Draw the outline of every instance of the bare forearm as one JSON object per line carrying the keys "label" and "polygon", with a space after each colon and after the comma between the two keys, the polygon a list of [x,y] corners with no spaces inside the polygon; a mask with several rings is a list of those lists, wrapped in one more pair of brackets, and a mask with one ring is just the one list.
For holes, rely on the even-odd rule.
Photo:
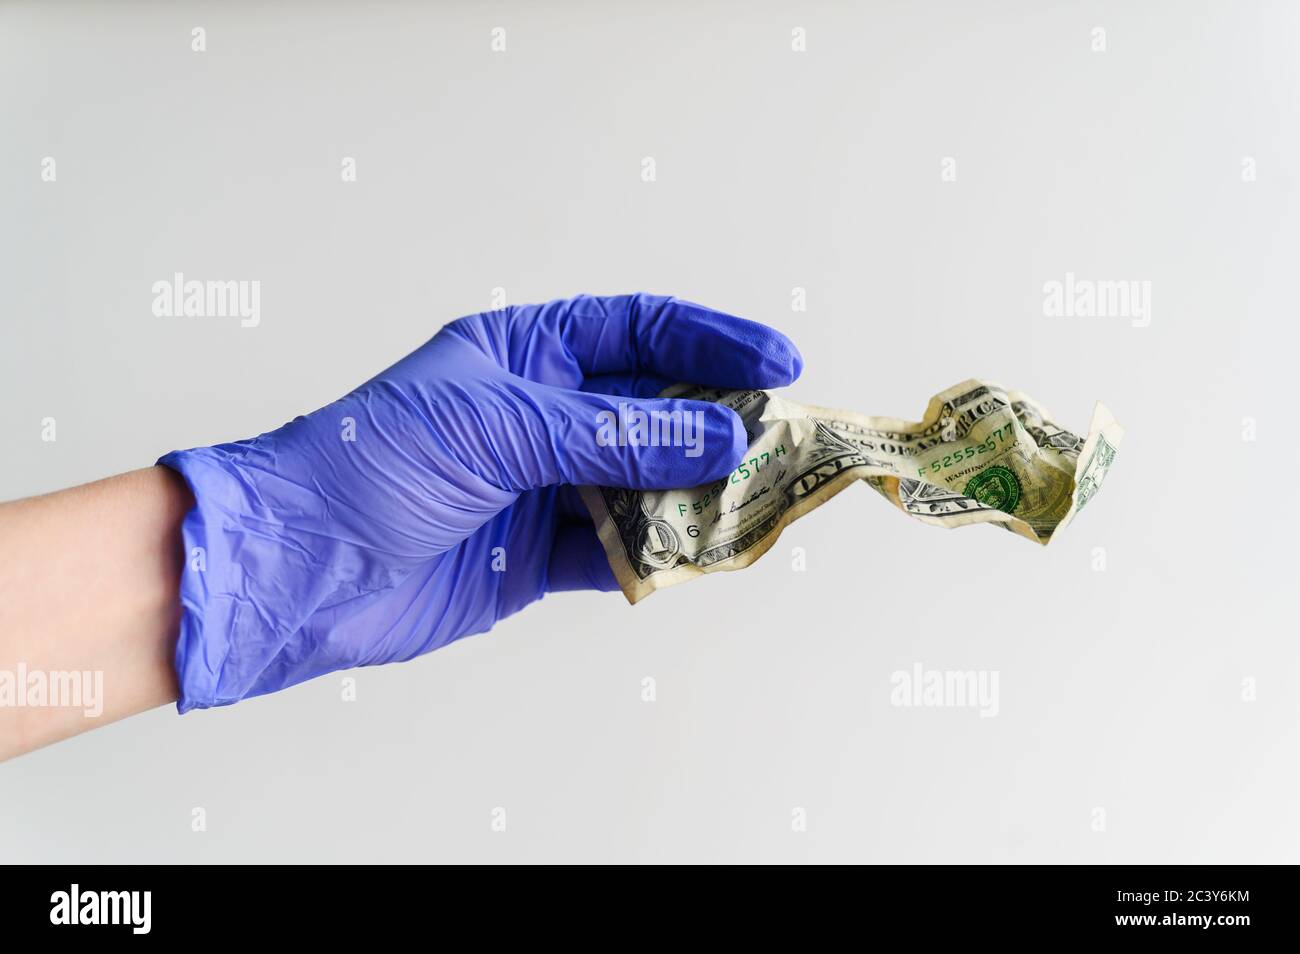
{"label": "bare forearm", "polygon": [[162,467],[153,467],[51,494],[0,505],[0,760],[176,699],[177,693],[172,657],[179,617],[178,582],[183,560],[179,523],[193,502],[179,476]]}

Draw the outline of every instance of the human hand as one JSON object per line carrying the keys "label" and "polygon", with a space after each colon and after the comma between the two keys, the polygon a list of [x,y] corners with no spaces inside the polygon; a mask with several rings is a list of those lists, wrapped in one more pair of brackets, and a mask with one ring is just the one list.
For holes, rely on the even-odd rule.
{"label": "human hand", "polygon": [[[180,582],[183,614],[175,659],[180,686],[179,711],[228,704],[340,669],[405,660],[489,627],[551,591],[618,588],[575,485],[595,484],[643,489],[690,487],[721,478],[737,465],[748,443],[737,414],[714,403],[653,399],[670,382],[685,381],[731,388],[772,388],[788,385],[800,374],[802,359],[788,338],[762,325],[667,297],[634,295],[604,298],[587,296],[464,317],[445,326],[425,345],[338,401],[252,440],[173,452],[159,462],[183,474],[197,501],[182,525],[188,564]],[[667,413],[683,414],[680,446],[625,446],[607,441],[609,420],[625,420],[630,409],[662,421]]]}

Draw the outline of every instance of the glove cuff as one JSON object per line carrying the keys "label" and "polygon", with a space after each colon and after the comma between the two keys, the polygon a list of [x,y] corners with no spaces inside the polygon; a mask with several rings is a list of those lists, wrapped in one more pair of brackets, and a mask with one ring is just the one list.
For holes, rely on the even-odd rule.
{"label": "glove cuff", "polygon": [[[266,506],[255,477],[239,466],[244,449],[239,444],[170,452],[157,462],[183,476],[196,502],[181,523],[185,559],[179,589],[182,614],[173,662],[179,685],[178,712],[224,705],[270,690],[255,688],[259,677],[325,596],[319,590],[329,585],[305,551],[286,542],[281,519]],[[316,580],[317,588],[284,585],[289,581]]]}

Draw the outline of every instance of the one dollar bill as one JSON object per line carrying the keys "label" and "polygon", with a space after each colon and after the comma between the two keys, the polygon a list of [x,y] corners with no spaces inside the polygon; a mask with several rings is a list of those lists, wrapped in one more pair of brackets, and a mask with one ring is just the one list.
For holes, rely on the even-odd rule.
{"label": "one dollar bill", "polygon": [[1103,404],[1097,404],[1086,440],[1056,425],[1046,409],[1022,393],[985,381],[967,380],[933,397],[920,423],[799,404],[760,390],[731,391],[677,384],[662,396],[716,402],[736,410],[744,423],[749,445],[744,461],[726,478],[698,487],[656,492],[585,486],[581,491],[618,581],[632,604],[653,592],[705,573],[745,568],[768,551],[786,526],[861,479],[909,516],[944,528],[990,522],[1046,545],[1096,494],[1113,462],[1123,431]]}

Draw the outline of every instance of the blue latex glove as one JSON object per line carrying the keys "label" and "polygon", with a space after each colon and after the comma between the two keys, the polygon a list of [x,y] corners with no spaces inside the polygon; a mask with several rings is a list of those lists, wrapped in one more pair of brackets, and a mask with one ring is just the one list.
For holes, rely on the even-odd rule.
{"label": "blue latex glove", "polygon": [[[169,453],[159,461],[184,476],[197,502],[182,524],[187,563],[181,584],[183,612],[175,660],[181,691],[179,711],[228,704],[341,669],[406,660],[490,626],[553,590],[618,588],[574,484],[660,489],[694,486],[723,477],[738,464],[748,443],[737,414],[716,404],[650,398],[676,379],[730,388],[772,388],[790,384],[801,372],[801,357],[787,338],[762,325],[670,298],[636,295],[607,298],[584,297],[464,317],[444,327],[428,343],[342,399],[252,440]],[[599,437],[602,412],[619,415],[619,403],[643,410],[699,412],[703,446],[619,446]]]}

